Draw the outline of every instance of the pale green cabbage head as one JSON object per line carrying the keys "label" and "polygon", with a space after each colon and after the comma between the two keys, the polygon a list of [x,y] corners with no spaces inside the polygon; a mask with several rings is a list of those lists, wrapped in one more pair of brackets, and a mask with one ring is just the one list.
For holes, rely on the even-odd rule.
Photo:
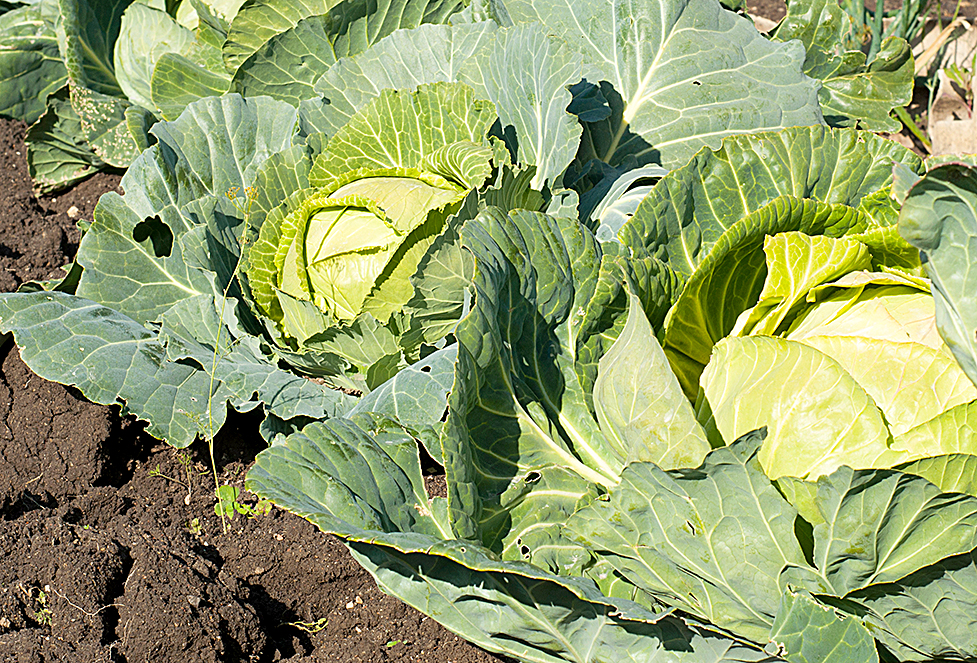
{"label": "pale green cabbage head", "polygon": [[463,310],[472,264],[460,246],[461,229],[489,206],[504,204],[543,204],[538,193],[528,188],[532,170],[514,166],[502,141],[488,135],[497,115],[492,103],[475,98],[472,88],[459,83],[437,83],[410,90],[387,90],[360,110],[334,135],[314,134],[269,158],[266,170],[280,195],[258,202],[242,264],[246,292],[252,311],[265,329],[277,355],[302,372],[324,378],[330,385],[368,392],[407,366],[451,342],[449,337]]}
{"label": "pale green cabbage head", "polygon": [[910,272],[874,266],[868,246],[853,237],[834,238],[787,231],[764,241],[767,275],[758,303],[741,314],[731,334],[717,344],[700,381],[699,409],[705,419],[712,439],[729,441],[764,425],[769,432],[760,453],[761,462],[770,477],[790,476],[813,479],[845,465],[862,468],[890,467],[919,458],[954,452],[956,436],[943,436],[940,431],[977,397],[977,388],[962,370],[939,335],[929,281]]}
{"label": "pale green cabbage head", "polygon": [[274,285],[282,312],[281,324],[289,336],[299,339],[306,331],[290,312],[296,300],[313,303],[322,314],[340,321],[353,321],[364,309],[388,314],[397,303],[404,304],[412,292],[407,281],[414,272],[424,252],[443,229],[446,218],[456,211],[467,192],[465,188],[438,175],[413,169],[380,169],[354,172],[336,182],[334,186],[317,190],[281,222],[281,227],[263,226],[265,240],[277,233]]}

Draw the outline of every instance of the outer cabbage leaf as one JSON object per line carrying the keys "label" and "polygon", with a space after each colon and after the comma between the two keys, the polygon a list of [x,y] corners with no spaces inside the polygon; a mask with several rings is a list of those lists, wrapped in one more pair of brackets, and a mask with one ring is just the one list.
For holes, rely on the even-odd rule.
{"label": "outer cabbage leaf", "polygon": [[594,411],[592,392],[601,358],[623,329],[629,304],[629,292],[635,292],[641,300],[643,308],[653,329],[661,330],[668,311],[679,287],[678,279],[665,265],[653,258],[630,260],[613,252],[617,244],[605,243],[601,248],[607,250],[602,256],[596,281],[588,295],[590,299],[584,307],[576,335],[575,368],[589,408]]}
{"label": "outer cabbage leaf", "polygon": [[424,490],[415,442],[395,427],[358,418],[314,425],[261,453],[248,478],[248,488],[315,523],[323,530],[343,536],[357,560],[374,574],[381,588],[430,615],[461,636],[489,650],[529,660],[594,662],[626,652],[632,661],[654,661],[663,656],[674,661],[750,661],[771,660],[762,652],[693,623],[687,624],[672,616],[656,615],[629,601],[605,597],[589,580],[554,575],[524,562],[502,560],[475,542],[454,540],[444,530],[442,498],[430,498]]}
{"label": "outer cabbage leaf", "polygon": [[[42,293],[0,295],[0,330],[13,333],[24,360],[37,374],[47,379],[77,386],[85,396],[96,403],[112,404],[125,400],[126,411],[150,422],[147,432],[181,448],[192,443],[207,421],[207,397],[210,392],[210,376],[187,365],[165,361],[165,351],[156,334],[134,320],[94,302],[62,293]],[[219,428],[227,412],[221,406],[212,412],[214,424]]]}
{"label": "outer cabbage leaf", "polygon": [[440,462],[441,454],[439,429],[447,410],[447,399],[453,380],[454,364],[457,357],[457,345],[450,345],[401,370],[388,381],[359,400],[349,412],[349,416],[371,412],[394,419],[416,435],[428,434],[424,446],[430,455]]}
{"label": "outer cabbage leaf", "polygon": [[55,32],[55,22],[58,10],[56,0],[45,0],[15,8],[3,14],[0,20],[0,114],[23,120],[31,125],[44,113],[46,98],[64,85],[67,79],[67,72],[61,59]]}
{"label": "outer cabbage leaf", "polygon": [[59,7],[62,18],[61,34],[59,34],[59,42],[63,59],[68,72],[69,79],[74,86],[84,87],[98,94],[110,96],[121,96],[123,92],[116,79],[113,61],[113,49],[120,30],[122,16],[133,0],[112,0],[104,3],[91,0],[59,0]]}
{"label": "outer cabbage leaf", "polygon": [[665,469],[698,466],[711,447],[676,379],[644,313],[640,299],[631,294],[627,319],[624,329],[599,362],[598,374],[593,389],[593,399],[601,431],[626,461],[649,461]]}
{"label": "outer cabbage leaf", "polygon": [[171,120],[177,119],[187,105],[199,99],[209,96],[218,96],[226,92],[230,86],[230,76],[222,72],[208,69],[178,53],[164,53],[156,62],[150,83],[153,106],[159,110],[164,119]]}
{"label": "outer cabbage leaf", "polygon": [[[579,123],[566,110],[571,101],[571,95],[568,88],[581,78],[581,66],[576,53],[562,40],[552,37],[538,24],[516,26],[496,32],[469,63],[461,68],[460,79],[474,87],[477,94],[493,101],[498,111],[504,134],[514,129],[515,139],[507,138],[518,164],[537,166],[531,187],[540,190],[548,182],[552,188],[555,180],[573,159],[581,134]],[[531,71],[534,75],[526,76],[525,71]]]}
{"label": "outer cabbage leaf", "polygon": [[611,101],[612,114],[600,121],[584,123],[589,154],[615,166],[629,159],[641,165],[654,162],[670,167],[683,163],[702,146],[717,147],[724,135],[822,123],[817,100],[817,83],[800,73],[804,54],[799,44],[776,44],[763,39],[749,21],[723,9],[716,0],[686,0],[673,2],[603,3],[533,0],[507,0],[503,5],[514,23],[537,22],[569,43],[579,54],[587,81],[605,81],[612,89],[603,92]]}
{"label": "outer cabbage leaf", "polygon": [[[475,306],[454,332],[459,340],[458,368],[450,399],[449,434],[443,441],[452,525],[457,536],[496,542],[506,532],[494,514],[505,507],[513,494],[521,501],[542,471],[558,472],[569,483],[553,501],[570,499],[570,512],[591,483],[612,485],[623,463],[604,439],[585,404],[565,348],[572,348],[572,325],[567,324],[577,297],[585,295],[599,257],[593,239],[575,222],[519,210],[508,215],[487,212],[479,217],[480,223],[465,225],[465,244],[476,254]],[[513,520],[507,531],[519,531],[523,525]],[[572,262],[568,248],[580,242]],[[567,546],[568,557],[580,557],[571,546]],[[491,528],[482,525],[485,511]]]}
{"label": "outer cabbage leaf", "polygon": [[[464,140],[479,146],[484,143],[495,114],[492,104],[476,97],[467,85],[436,83],[420,87],[416,92],[387,90],[362,110],[329,140],[324,152],[317,157],[309,177],[313,186],[326,186],[334,179],[361,168],[423,168],[425,159],[434,159],[436,151]],[[488,173],[483,170],[483,179]]]}
{"label": "outer cabbage leaf", "polygon": [[90,0],[59,0],[61,22],[58,31],[61,54],[67,70],[72,106],[80,118],[86,139],[100,159],[109,165],[126,167],[139,152],[128,131],[125,119],[125,110],[130,105],[116,77],[114,59],[114,46],[119,35],[121,18],[132,0],[116,0],[108,2],[94,2]]}
{"label": "outer cabbage leaf", "polygon": [[414,288],[414,295],[404,306],[404,314],[411,321],[404,333],[402,345],[412,350],[424,345],[437,343],[453,330],[458,321],[464,316],[469,298],[467,288],[473,277],[473,262],[471,254],[462,248],[459,230],[462,224],[459,216],[448,222],[444,232],[432,244],[428,252],[417,265],[417,270],[410,280]]}
{"label": "outer cabbage leaf", "polygon": [[252,2],[238,11],[229,24],[226,41],[222,47],[222,51],[226,69],[231,72],[235,71],[255,52],[272,37],[293,27],[303,18],[325,13],[332,7],[338,4],[342,0],[314,0],[310,2],[297,2],[293,0],[268,0],[259,2]]}
{"label": "outer cabbage leaf", "polygon": [[784,593],[781,605],[770,635],[771,642],[777,645],[782,655],[793,663],[828,663],[852,661],[876,662],[879,658],[874,639],[866,627],[858,620],[832,607],[824,605],[806,593],[789,590]]}
{"label": "outer cabbage leaf", "polygon": [[[302,100],[314,97],[313,85],[338,59],[359,53],[398,29],[415,28],[423,23],[443,23],[463,5],[457,0],[395,0],[376,3],[359,0],[346,0],[338,3],[328,2],[308,7],[313,13],[303,17],[286,30],[269,38],[235,68],[234,64],[246,51],[237,30],[248,23],[255,11],[280,6],[282,2],[251,3],[236,18],[225,46],[225,56],[235,53],[225,61],[234,71],[232,89],[246,96],[269,95],[296,105]],[[289,12],[301,7],[301,3],[290,3]],[[275,21],[283,20],[284,15],[273,16]],[[248,34],[247,39],[253,39],[256,35]]]}
{"label": "outer cabbage leaf", "polygon": [[770,38],[783,42],[799,38],[807,53],[803,69],[806,74],[823,82],[819,99],[825,119],[830,126],[856,126],[875,131],[899,131],[901,124],[889,115],[892,109],[908,105],[912,96],[914,71],[910,45],[904,39],[893,37],[886,39],[870,64],[866,64],[866,55],[860,51],[844,51],[845,36],[852,32],[852,21],[846,12],[833,0],[793,0],[788,7],[787,15],[773,32]]}
{"label": "outer cabbage leaf", "polygon": [[[343,38],[356,45],[350,52],[357,52],[397,27],[415,27],[423,23],[442,23],[452,14],[462,8],[462,3],[457,0],[389,0],[371,3],[353,0],[261,0],[249,3],[240,10],[231,22],[227,39],[223,47],[224,59],[228,71],[236,71],[256,52],[279,35],[293,28],[306,17],[328,16],[330,22],[345,23],[351,27]],[[374,19],[357,23],[355,19],[373,14]]]}
{"label": "outer cabbage leaf", "polygon": [[[226,400],[239,411],[248,411],[263,401],[266,411],[286,420],[301,417],[319,419],[334,417],[351,409],[354,399],[342,392],[280,369],[261,347],[261,341],[243,330],[233,301],[223,303],[208,294],[183,300],[161,315],[160,339],[166,344],[167,359],[175,362],[190,359],[204,368],[225,391],[215,399],[220,403]],[[212,431],[204,430],[208,436]]]}
{"label": "outer cabbage leaf", "polygon": [[650,463],[632,463],[623,471],[620,484],[611,491],[610,501],[596,501],[575,514],[566,525],[573,539],[592,548],[634,584],[664,601],[756,642],[766,642],[781,602],[780,574],[787,566],[807,566],[801,547],[793,535],[796,512],[777,491],[761,469],[757,453],[764,434],[759,431],[744,437],[732,446],[711,452],[697,469],[669,473]]}
{"label": "outer cabbage leaf", "polygon": [[977,169],[961,164],[946,164],[931,170],[908,191],[899,219],[899,233],[923,253],[926,271],[932,282],[932,291],[936,306],[936,317],[940,332],[955,357],[972,381],[977,382],[977,290],[977,269],[974,270],[977,232]]}
{"label": "outer cabbage leaf", "polygon": [[[123,178],[124,197],[110,192],[100,200],[92,226],[81,242],[78,261],[85,268],[77,294],[101,303],[142,322],[150,321],[177,302],[194,295],[218,292],[207,273],[215,269],[213,260],[229,250],[235,257],[241,253],[236,239],[224,238],[225,246],[218,228],[208,227],[208,220],[228,226],[240,236],[244,216],[225,198],[228,191],[239,190],[254,181],[257,169],[271,154],[289,146],[296,110],[286,104],[268,99],[245,100],[235,95],[198,101],[178,121],[153,127],[159,143],[139,157]],[[206,215],[196,214],[187,206],[208,196],[211,204]],[[133,283],[133,273],[152,275],[143,282]]]}
{"label": "outer cabbage leaf", "polygon": [[29,128],[25,137],[26,156],[29,170],[35,189],[44,194],[83,180],[105,165],[87,143],[81,121],[71,104],[67,85],[48,97],[47,108],[41,117]]}
{"label": "outer cabbage leaf", "polygon": [[902,661],[914,661],[968,659],[977,655],[977,624],[975,618],[977,607],[977,562],[974,551],[949,558],[920,570],[897,583],[873,587],[856,595],[859,603],[871,611],[863,620],[873,627],[873,632],[884,645]]}
{"label": "outer cabbage leaf", "polygon": [[[652,189],[651,179],[655,181],[669,172],[660,166],[647,166],[631,170],[617,177],[612,181],[606,181],[605,186],[595,187],[581,197],[580,213],[583,220],[589,218],[597,225],[596,234],[601,241],[613,241],[620,230],[634,214],[643,199]],[[593,209],[588,211],[592,203]]]}
{"label": "outer cabbage leaf", "polygon": [[841,596],[875,585],[900,581],[918,570],[974,548],[977,544],[977,498],[957,493],[942,493],[939,488],[923,478],[891,470],[855,470],[845,467],[819,480],[816,503],[826,522],[814,527],[814,562],[827,581],[830,593]]}
{"label": "outer cabbage leaf", "polygon": [[317,131],[333,135],[360,109],[386,89],[412,89],[427,83],[456,81],[461,66],[479,50],[498,26],[494,21],[484,21],[479,23],[454,25],[423,25],[416,28],[396,31],[365,51],[354,56],[342,58],[316,81],[314,88],[316,94],[329,100],[324,104],[317,100],[304,101],[299,107],[305,133]]}
{"label": "outer cabbage leaf", "polygon": [[164,11],[139,2],[134,2],[126,10],[122,17],[119,36],[114,45],[114,63],[118,84],[127,98],[134,103],[153,111],[156,107],[152,98],[151,81],[155,64],[165,52],[180,53],[186,51],[195,39],[192,31],[180,24]]}

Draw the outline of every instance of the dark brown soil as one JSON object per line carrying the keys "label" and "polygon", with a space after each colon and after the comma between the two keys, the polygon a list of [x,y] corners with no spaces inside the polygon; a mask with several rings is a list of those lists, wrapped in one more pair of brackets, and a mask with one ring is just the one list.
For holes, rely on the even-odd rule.
{"label": "dark brown soil", "polygon": [[[140,426],[118,416],[118,409],[91,405],[74,390],[39,379],[23,364],[15,347],[7,342],[0,354],[0,663],[124,663],[345,662],[498,663],[504,660],[468,644],[420,613],[381,593],[369,575],[352,560],[344,546],[306,521],[279,510],[252,519],[236,514],[225,533],[215,511],[214,482],[206,446],[177,452],[144,434]],[[80,237],[74,221],[90,219],[99,194],[117,188],[120,176],[101,174],[56,197],[33,197],[23,154],[24,124],[0,120],[0,291],[11,291],[26,280],[50,278],[74,255]],[[248,467],[263,446],[254,417],[234,416],[215,442],[220,481],[241,487]],[[254,504],[255,498],[244,491],[239,501]]]}

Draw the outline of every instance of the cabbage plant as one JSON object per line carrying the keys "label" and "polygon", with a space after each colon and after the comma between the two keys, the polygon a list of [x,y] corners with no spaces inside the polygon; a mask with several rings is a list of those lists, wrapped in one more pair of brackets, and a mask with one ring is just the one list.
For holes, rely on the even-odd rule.
{"label": "cabbage plant", "polygon": [[[431,317],[463,304],[463,286],[442,290],[439,306],[416,295],[411,281],[423,260],[426,266],[434,260],[459,264],[461,282],[467,284],[465,259],[453,242],[459,225],[478,211],[479,188],[506,193],[528,205],[542,205],[542,195],[529,189],[526,176],[513,178],[512,166],[502,162],[495,169],[499,185],[486,184],[492,174],[494,154],[487,134],[496,117],[491,103],[472,99],[471,89],[460,84],[423,85],[416,93],[386,92],[333,138],[309,166],[308,187],[293,192],[265,217],[248,252],[243,269],[256,313],[295,365],[320,376],[334,374],[338,357],[364,368],[369,389],[404,367],[403,355],[416,357],[421,345],[439,343],[451,324],[422,330],[414,320],[415,314]],[[372,127],[364,126],[373,111],[390,112],[393,127],[405,117],[416,115],[421,124],[434,124],[443,110],[453,112],[463,109],[468,115],[444,119],[436,136],[399,137],[400,155],[386,155],[382,141],[369,148],[351,138]],[[379,349],[372,355],[363,347],[354,359],[346,348],[368,332]],[[433,268],[413,280],[415,284],[435,276]]]}
{"label": "cabbage plant", "polygon": [[[124,195],[108,194],[100,200],[71,275],[64,282],[34,285],[35,292],[3,294],[3,324],[22,342],[22,355],[40,373],[74,384],[96,402],[125,401],[126,410],[150,422],[149,432],[177,446],[189,445],[197,435],[212,436],[225,420],[226,404],[245,412],[263,403],[270,427],[279,422],[327,418],[350,409],[357,399],[418,360],[449,362],[453,350],[444,344],[462,311],[472,264],[458,244],[458,227],[479,214],[481,196],[501,204],[542,205],[542,195],[530,189],[528,174],[511,165],[500,142],[486,135],[496,116],[492,103],[474,99],[472,90],[461,84],[438,83],[412,92],[389,91],[352,118],[348,130],[326,139],[292,144],[298,119],[296,108],[267,98],[215,97],[196,102],[179,120],[153,128],[158,143],[141,155],[123,178]],[[441,130],[399,134],[400,153],[391,157],[382,138],[409,117]],[[333,252],[321,262],[305,261],[307,240]],[[360,218],[330,237],[327,230],[350,214]],[[333,214],[318,235],[305,221]],[[65,332],[82,339],[68,351],[60,345]],[[297,282],[321,284],[316,299]],[[274,273],[276,263],[289,269],[281,279]],[[376,221],[372,227],[362,222],[366,213]],[[297,254],[302,253],[303,273],[298,273]],[[364,133],[378,137],[371,143],[361,138]],[[290,232],[289,242],[272,241]]]}
{"label": "cabbage plant", "polygon": [[[854,131],[809,128],[727,139],[720,150],[705,150],[658,182],[614,240],[603,242],[575,219],[522,210],[488,216],[461,232],[475,259],[472,309],[457,326],[458,351],[446,425],[437,438],[418,437],[394,422],[361,414],[306,426],[261,453],[248,478],[249,487],[342,538],[381,586],[482,647],[527,661],[603,661],[627,652],[632,660],[926,661],[977,657],[974,635],[977,529],[976,457],[969,420],[976,389],[938,335],[933,291],[918,253],[898,232],[908,214],[891,195],[893,162],[918,175],[924,169],[917,157],[893,143]],[[429,496],[421,479],[418,445],[445,463],[447,498]]]}

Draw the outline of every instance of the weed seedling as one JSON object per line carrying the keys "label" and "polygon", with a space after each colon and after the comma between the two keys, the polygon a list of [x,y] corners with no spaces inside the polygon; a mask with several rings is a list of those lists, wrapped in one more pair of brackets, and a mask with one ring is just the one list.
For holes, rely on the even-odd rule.
{"label": "weed seedling", "polygon": [[46,590],[50,590],[46,585],[45,590],[39,589],[28,589],[20,586],[21,591],[23,591],[29,602],[33,603],[36,608],[30,609],[30,617],[37,623],[42,626],[51,626],[53,622],[53,613],[48,604],[48,596]]}
{"label": "weed seedling", "polygon": [[249,518],[265,515],[270,512],[272,505],[268,500],[260,500],[253,506],[239,502],[240,490],[236,487],[226,484],[218,487],[215,492],[219,502],[215,505],[215,513],[229,520],[237,513]]}
{"label": "weed seedling", "polygon": [[188,491],[184,499],[184,503],[189,506],[192,496],[192,461],[188,453],[178,453],[176,457],[179,463],[184,467],[186,474],[186,482],[163,474],[159,464],[149,472],[149,476],[161,478],[174,483],[183,487]]}

